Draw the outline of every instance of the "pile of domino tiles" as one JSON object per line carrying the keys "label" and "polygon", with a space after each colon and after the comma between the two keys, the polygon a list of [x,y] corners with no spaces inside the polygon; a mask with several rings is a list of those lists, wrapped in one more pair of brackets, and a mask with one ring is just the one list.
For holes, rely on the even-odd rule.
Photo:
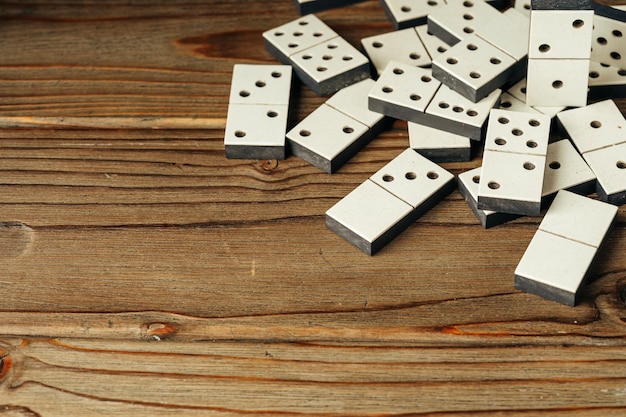
{"label": "pile of domino tiles", "polygon": [[[485,229],[521,216],[539,216],[543,209],[547,212],[514,273],[514,287],[569,305],[575,305],[591,265],[606,240],[620,205],[626,203],[626,120],[612,98],[626,96],[626,9],[599,5],[589,0],[539,0],[510,2],[477,0],[380,0],[396,30],[362,39],[359,50],[312,13],[360,1],[294,0],[298,11],[305,16],[262,33],[266,49],[280,62],[275,65],[234,65],[224,144],[227,158],[262,159],[285,159],[290,153],[331,174],[397,119],[408,121],[409,147],[325,212],[328,228],[371,256],[457,187]],[[319,95],[330,98],[292,128],[286,129],[292,88],[296,77]],[[478,146],[482,147],[482,166],[455,176],[437,164],[441,162],[469,161]]]}

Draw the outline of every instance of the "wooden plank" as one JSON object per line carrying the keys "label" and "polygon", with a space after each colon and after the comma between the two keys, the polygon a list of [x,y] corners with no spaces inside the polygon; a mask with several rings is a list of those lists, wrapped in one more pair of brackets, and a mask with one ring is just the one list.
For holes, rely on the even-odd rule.
{"label": "wooden plank", "polygon": [[[349,415],[392,416],[408,415],[619,416],[626,409],[626,313],[626,207],[620,207],[615,228],[578,307],[571,308],[513,290],[513,271],[541,219],[527,217],[484,231],[458,193],[453,193],[374,257],[367,257],[324,227],[324,211],[408,146],[406,123],[397,122],[334,175],[328,175],[294,157],[281,161],[226,160],[223,149],[223,132],[233,63],[276,63],[262,46],[261,32],[298,17],[292,2],[175,0],[166,2],[28,0],[0,4],[4,50],[0,60],[0,276],[4,292],[0,308],[0,415],[106,415]],[[322,19],[356,46],[361,38],[392,30],[378,0],[368,0],[346,8],[319,13]],[[298,85],[290,124],[294,124],[325,100]],[[480,165],[480,153],[470,162],[443,165],[456,174]],[[617,102],[626,112],[626,99]]]}

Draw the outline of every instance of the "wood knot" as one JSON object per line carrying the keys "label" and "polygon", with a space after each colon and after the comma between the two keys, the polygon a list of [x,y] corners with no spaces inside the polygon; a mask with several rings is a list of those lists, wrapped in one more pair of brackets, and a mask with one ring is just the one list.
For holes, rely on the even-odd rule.
{"label": "wood knot", "polygon": [[278,168],[279,164],[279,160],[262,160],[261,162],[260,160],[261,166],[261,168],[265,171],[272,171]]}
{"label": "wood knot", "polygon": [[626,305],[626,278],[621,278],[623,279],[618,280],[616,286],[618,298],[620,301],[622,305]]}
{"label": "wood knot", "polygon": [[18,222],[0,222],[0,260],[18,257],[27,251],[34,237],[34,231],[24,223]]}
{"label": "wood knot", "polygon": [[149,339],[159,341],[171,338],[177,333],[177,329],[174,325],[165,323],[150,323],[143,326],[146,335]]}
{"label": "wood knot", "polygon": [[0,415],[10,417],[39,417],[42,415],[26,407],[22,406],[8,405],[0,405]]}

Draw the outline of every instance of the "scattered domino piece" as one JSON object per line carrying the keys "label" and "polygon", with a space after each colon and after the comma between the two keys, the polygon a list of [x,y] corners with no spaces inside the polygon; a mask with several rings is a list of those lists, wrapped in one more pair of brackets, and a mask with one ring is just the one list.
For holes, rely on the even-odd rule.
{"label": "scattered domino piece", "polygon": [[584,283],[590,268],[608,234],[617,212],[617,207],[563,190],[558,193],[514,272],[514,285],[517,289],[571,306],[577,303],[581,287]]}
{"label": "scattered domino piece", "polygon": [[455,162],[470,161],[472,152],[471,141],[468,137],[461,136],[412,122],[408,122],[408,131],[410,147],[430,160],[437,163],[444,162]]}
{"label": "scattered domino piece", "polygon": [[620,97],[626,97],[626,69],[606,65],[591,61],[589,71],[589,91],[588,96],[589,100],[594,101]]}
{"label": "scattered domino piece", "polygon": [[428,32],[428,26],[426,25],[416,26],[415,29],[427,51],[431,59],[448,50],[450,46],[444,42],[436,36]]}
{"label": "scattered domino piece", "polygon": [[398,30],[425,24],[428,16],[432,11],[446,6],[446,0],[381,0],[382,5],[388,18],[393,24],[395,29]]}
{"label": "scattered domino piece", "polygon": [[546,157],[550,128],[550,117],[542,114],[517,112],[495,109],[491,113],[485,143],[485,147],[478,194],[478,208],[508,213],[535,216],[540,214]]}
{"label": "scattered domino piece", "polygon": [[584,158],[597,176],[597,184],[596,191],[600,199],[611,204],[618,205],[626,204],[626,142],[615,145],[584,154]]}
{"label": "scattered domino piece", "polygon": [[391,61],[378,79],[369,93],[368,105],[370,110],[378,112],[394,118],[418,123],[423,120],[426,108],[437,91],[441,83],[433,78],[430,70],[416,67],[395,61]]}
{"label": "scattered domino piece", "polygon": [[459,135],[468,137],[473,140],[480,141],[484,135],[486,125],[490,110],[497,105],[502,90],[496,89],[486,97],[475,103],[462,96],[448,87],[442,85],[437,92],[426,109],[425,117],[420,121],[425,125]]}
{"label": "scattered domino piece", "polygon": [[547,1],[533,1],[530,16],[530,27],[527,76],[527,92],[526,103],[532,106],[584,106],[587,102],[589,65],[591,52],[591,42],[594,10],[574,10],[579,5],[581,9],[590,8],[579,2],[554,3]]}
{"label": "scattered domino piece", "polygon": [[238,64],[233,67],[233,72],[224,141],[226,157],[236,159],[285,159],[285,140],[291,88],[292,70],[290,66],[278,65],[250,65]]}
{"label": "scattered domino piece", "polygon": [[498,212],[490,210],[478,209],[478,190],[481,177],[481,167],[479,167],[459,174],[458,179],[458,187],[460,193],[479,221],[483,228],[490,228],[520,217],[519,215],[515,214]]}
{"label": "scattered domino piece", "polygon": [[623,37],[626,36],[626,22],[616,20],[601,16],[595,15],[593,21],[591,60],[603,64],[620,68],[626,68],[626,42]]}
{"label": "scattered domino piece", "polygon": [[407,149],[351,192],[326,212],[326,224],[328,228],[354,245],[368,255],[374,254],[448,194],[453,188],[453,175],[411,149]]}
{"label": "scattered domino piece", "polygon": [[453,46],[446,52],[436,57],[432,62],[432,73],[435,78],[472,102],[476,103],[510,80],[517,61],[490,43],[475,35],[469,35],[461,41]]}
{"label": "scattered domino piece", "polygon": [[364,0],[294,0],[294,3],[300,15],[304,15],[314,13],[333,8],[343,7],[349,5],[363,1]]}
{"label": "scattered domino piece", "polygon": [[318,18],[313,15],[309,15],[267,31],[263,35],[267,50],[275,56],[281,62],[293,65],[295,72],[301,80],[317,94],[321,96],[329,95],[345,87],[369,77],[369,60],[348,42],[337,34]]}
{"label": "scattered domino piece", "polygon": [[405,29],[386,33],[365,38],[361,40],[362,47],[369,58],[379,76],[390,61],[400,62],[415,66],[425,67],[431,65],[431,59],[417,32],[413,27]]}
{"label": "scattered domino piece", "polygon": [[340,90],[292,129],[287,135],[287,140],[292,153],[328,173],[333,173],[370,141],[381,132],[385,125],[386,119],[382,114],[370,111],[367,107],[367,95],[374,83],[370,78]]}
{"label": "scattered domino piece", "polygon": [[593,171],[577,151],[569,140],[565,139],[548,144],[547,155],[542,191],[543,207],[547,206],[552,200],[559,190],[564,189],[582,195],[590,194],[595,191],[596,183],[596,176]]}
{"label": "scattered domino piece", "polygon": [[457,43],[494,19],[497,19],[502,15],[497,9],[487,3],[483,0],[446,0],[446,6],[435,10],[428,15],[427,20],[428,28],[429,32],[437,36],[449,45],[453,45]]}

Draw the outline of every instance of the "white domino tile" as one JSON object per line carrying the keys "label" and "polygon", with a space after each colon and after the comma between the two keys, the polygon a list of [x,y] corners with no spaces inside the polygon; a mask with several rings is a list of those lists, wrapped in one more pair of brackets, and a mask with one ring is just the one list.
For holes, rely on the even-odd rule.
{"label": "white domino tile", "polygon": [[527,89],[526,96],[526,104],[533,106],[551,107],[566,106],[583,106],[587,104],[589,64],[589,60],[579,59],[529,59],[526,85]]}
{"label": "white domino tile", "polygon": [[289,104],[292,78],[292,71],[291,66],[283,65],[257,65],[237,64],[233,66],[233,72],[229,100],[229,104]]}
{"label": "white domino tile", "polygon": [[591,42],[594,14],[593,10],[535,10],[531,11],[530,24],[529,47],[528,53],[529,59],[589,59],[591,52]]}
{"label": "white domino tile", "polygon": [[402,30],[376,35],[362,39],[361,42],[363,48],[377,72],[380,75],[390,61],[394,61],[421,67],[431,65],[431,59],[426,49],[414,28],[408,28]]}
{"label": "white domino tile", "polygon": [[482,27],[493,20],[500,18],[502,14],[496,9],[482,0],[447,0],[447,5],[434,11],[428,15],[428,24],[429,32],[436,35],[450,45],[453,45]]}
{"label": "white domino tile", "polygon": [[295,71],[301,79],[319,95],[323,96],[332,94],[342,88],[369,77],[369,60],[359,51],[343,38],[338,37],[319,44],[290,56]]}
{"label": "white domino tile", "polygon": [[446,52],[434,58],[432,64],[434,77],[471,101],[477,102],[504,84],[510,79],[516,60],[488,42],[475,35],[469,35],[461,41],[453,46]]}
{"label": "white domino tile", "polygon": [[369,110],[368,105],[368,95],[375,83],[373,79],[365,79],[340,90],[327,100],[326,104],[338,110],[370,128],[374,128],[382,121],[384,116],[377,112]]}
{"label": "white domino tile", "polygon": [[564,139],[552,143],[548,145],[547,156],[544,178],[542,195],[545,200],[549,200],[561,189],[569,190],[584,195],[589,194],[595,191],[596,181],[596,176],[580,154],[576,150],[569,140]]}
{"label": "white domino tile", "polygon": [[266,31],[262,34],[267,49],[280,61],[286,64],[289,63],[289,57],[304,50],[337,37],[339,35],[315,15],[311,14]]}
{"label": "white domino tile", "polygon": [[592,40],[591,60],[611,66],[623,69],[626,69],[626,22],[623,22],[598,15],[594,15],[594,26]]}
{"label": "white domino tile", "polygon": [[557,117],[560,126],[571,139],[580,153],[585,153],[616,144],[626,142],[626,120],[614,101],[609,99],[592,104],[587,106],[564,111],[559,113]]}
{"label": "white domino tile", "polygon": [[471,158],[471,140],[467,137],[458,135],[412,122],[408,122],[408,131],[410,147],[422,155],[435,162],[456,162],[469,161]]}
{"label": "white domino tile", "polygon": [[607,66],[594,61],[590,61],[589,76],[589,100],[594,101],[617,97],[626,97],[626,70],[619,67],[611,66]]}
{"label": "white domino tile", "polygon": [[583,154],[585,159],[597,177],[597,192],[601,200],[616,205],[622,205],[626,203],[626,142],[620,144],[611,146]]}
{"label": "white domino tile", "polygon": [[490,111],[489,123],[485,140],[485,150],[539,155],[546,156],[550,131],[551,118],[549,116],[537,113],[532,113],[498,109],[494,109]]}
{"label": "white domino tile", "polygon": [[369,94],[369,109],[397,119],[418,122],[423,119],[424,111],[439,88],[441,83],[433,78],[430,69],[425,69],[398,62],[391,61],[376,82]]}
{"label": "white domino tile", "polygon": [[451,133],[469,137],[473,140],[480,140],[483,136],[484,132],[483,128],[489,115],[490,110],[496,106],[499,100],[501,90],[497,89],[487,96],[478,102],[474,103],[446,86],[442,85],[439,89],[426,109],[426,114],[428,117],[424,119],[424,123],[431,127],[441,129]]}
{"label": "white domino tile", "polygon": [[492,20],[477,30],[476,34],[480,37],[515,59],[517,61],[522,61],[528,56],[528,41],[530,25],[529,17],[512,8],[502,14],[500,18]]}
{"label": "white domino tile", "polygon": [[260,105],[232,104],[228,109],[224,140],[225,150],[227,158],[238,159],[285,159],[285,136],[288,114],[288,105]]}
{"label": "white domino tile", "polygon": [[478,190],[481,178],[481,174],[482,166],[465,172],[458,175],[458,184],[459,190],[464,199],[475,215],[478,219],[483,228],[488,228],[496,226],[519,217],[519,215],[498,212],[490,210],[483,210],[478,208]]}
{"label": "white domino tile", "polygon": [[389,19],[396,29],[402,29],[424,24],[428,15],[438,9],[446,6],[446,0],[382,0],[381,3]]}
{"label": "white domino tile", "polygon": [[428,32],[428,26],[426,25],[415,26],[415,31],[416,31],[427,51],[431,59],[431,60],[438,55],[447,51],[451,47],[449,45],[436,36]]}
{"label": "white domino tile", "polygon": [[454,176],[450,173],[413,150],[407,149],[370,177],[370,180],[382,187],[415,208],[417,208],[435,195],[443,187],[454,179]]}
{"label": "white domino tile", "polygon": [[515,270],[515,287],[527,292],[568,305],[575,305],[578,301],[580,289],[584,284],[590,268],[609,232],[617,212],[617,207],[566,191],[562,189],[556,196]]}
{"label": "white domino tile", "polygon": [[374,254],[423,214],[447,195],[452,189],[454,176],[450,173],[417,153],[408,148],[332,207],[326,213],[326,224],[333,231],[369,255]]}

